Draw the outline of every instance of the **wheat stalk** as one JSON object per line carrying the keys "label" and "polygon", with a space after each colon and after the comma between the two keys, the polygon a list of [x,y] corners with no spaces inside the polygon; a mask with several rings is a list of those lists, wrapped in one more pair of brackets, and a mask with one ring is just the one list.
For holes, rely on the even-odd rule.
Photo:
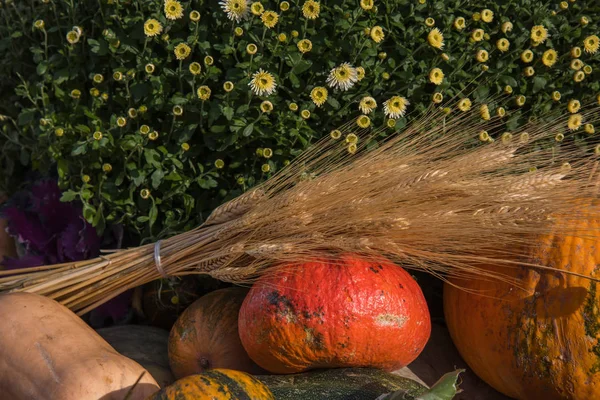
{"label": "wheat stalk", "polygon": [[[191,231],[160,241],[161,268],[168,277],[203,273],[225,281],[246,284],[277,265],[329,258],[334,262],[337,255],[350,252],[375,261],[384,257],[405,267],[421,270],[444,279],[449,276],[510,280],[481,267],[490,262],[502,263],[508,266],[527,265],[533,268],[551,269],[547,266],[523,264],[522,260],[539,235],[553,231],[592,237],[598,233],[576,230],[578,218],[598,218],[598,210],[580,205],[576,199],[596,197],[598,190],[596,154],[585,154],[573,145],[562,145],[560,152],[538,146],[541,141],[552,137],[566,126],[566,115],[553,116],[546,122],[531,123],[504,137],[498,129],[503,125],[498,118],[482,122],[476,111],[447,115],[433,107],[403,131],[378,142],[377,146],[369,149],[381,131],[358,130],[352,123],[341,127],[342,133],[356,133],[360,138],[357,154],[350,154],[343,140],[323,139],[270,179],[243,195],[216,209],[203,225]],[[161,277],[154,256],[155,244],[135,248],[113,252],[96,259],[64,264],[0,272],[0,291],[9,292],[27,291],[52,297],[81,315],[125,291]],[[481,129],[503,139],[476,145]],[[589,122],[599,119],[599,108],[591,106],[581,113]],[[564,216],[562,225],[556,225],[555,215]],[[571,212],[575,204],[579,206],[577,215]]]}

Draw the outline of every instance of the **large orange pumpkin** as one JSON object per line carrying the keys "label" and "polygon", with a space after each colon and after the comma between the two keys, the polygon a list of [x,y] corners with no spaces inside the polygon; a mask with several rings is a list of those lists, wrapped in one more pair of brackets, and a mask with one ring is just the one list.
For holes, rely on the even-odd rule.
{"label": "large orange pumpkin", "polygon": [[274,400],[272,393],[265,384],[248,374],[238,371],[223,369],[215,369],[201,374],[187,376],[177,381],[171,385],[153,394],[148,400],[198,400],[202,399],[219,400]]}
{"label": "large orange pumpkin", "polygon": [[[469,279],[451,281],[462,289],[446,284],[444,291],[444,304],[446,320],[453,340],[462,356],[475,373],[500,392],[517,399],[600,399],[600,309],[599,284],[591,280],[571,275],[522,267],[513,268],[490,265],[486,268],[490,271],[507,275],[519,279],[519,288],[496,280]],[[598,278],[600,262],[600,243],[597,239],[551,234],[541,238],[530,254],[530,262]],[[600,219],[590,218],[579,222],[579,229],[597,234],[600,224]]]}
{"label": "large orange pumpkin", "polygon": [[351,255],[345,255],[333,264],[325,261],[285,266],[260,278],[251,289],[240,310],[239,329],[242,343],[250,356],[258,365],[273,373],[294,373],[316,368],[353,367],[373,367],[389,370],[401,368],[415,359],[423,349],[429,337],[431,328],[429,312],[422,291],[414,279],[402,268],[389,262],[372,263]]}
{"label": "large orange pumpkin", "polygon": [[265,372],[251,360],[242,346],[238,332],[238,316],[240,307],[248,291],[246,288],[232,287],[214,291],[198,299],[182,313],[171,330],[168,347],[170,368],[177,379],[190,375],[200,373],[213,368],[221,368],[238,370],[256,374]]}

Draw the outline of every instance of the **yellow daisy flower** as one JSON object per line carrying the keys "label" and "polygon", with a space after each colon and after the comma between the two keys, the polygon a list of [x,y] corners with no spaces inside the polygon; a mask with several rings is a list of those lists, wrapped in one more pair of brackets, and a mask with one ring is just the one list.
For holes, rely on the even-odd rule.
{"label": "yellow daisy flower", "polygon": [[491,137],[490,137],[488,132],[484,130],[480,131],[478,136],[481,142],[486,142],[490,141]]}
{"label": "yellow daisy flower", "polygon": [[109,173],[107,172],[111,172],[113,168],[111,164],[107,163],[104,163],[102,167],[103,171]]}
{"label": "yellow daisy flower", "polygon": [[596,98],[597,100],[597,102],[600,106],[600,94],[598,94]]}
{"label": "yellow daisy flower", "polygon": [[568,8],[569,6],[567,2],[566,1],[562,1],[561,3],[560,1],[559,7],[563,10],[569,9]]}
{"label": "yellow daisy flower", "polygon": [[264,25],[268,28],[274,28],[277,23],[279,19],[279,17],[277,13],[269,10],[270,11],[266,11],[262,14],[261,19]]}
{"label": "yellow daisy flower", "polygon": [[552,94],[552,99],[555,101],[559,101],[561,98],[562,97],[560,92],[558,91],[554,91]]}
{"label": "yellow daisy flower", "polygon": [[247,17],[249,11],[248,0],[221,0],[219,4],[220,4],[222,9],[227,15],[228,19],[238,22]]}
{"label": "yellow daisy flower", "polygon": [[313,102],[317,107],[321,107],[326,101],[328,96],[328,92],[326,88],[324,87],[316,87],[311,90],[310,97]]}
{"label": "yellow daisy flower", "polygon": [[199,12],[196,10],[192,10],[189,15],[190,20],[193,22],[197,22],[199,21],[201,16]]}
{"label": "yellow daisy flower", "polygon": [[34,23],[34,27],[39,30],[43,30],[45,28],[45,24],[44,20],[43,20],[39,19],[41,20],[36,20]]}
{"label": "yellow daisy flower", "polygon": [[223,84],[223,88],[226,92],[230,92],[234,89],[234,85],[233,82],[229,81],[227,81]]}
{"label": "yellow daisy flower", "polygon": [[583,68],[583,72],[587,75],[591,74],[593,71],[592,67],[589,65],[585,65]]}
{"label": "yellow daisy flower", "polygon": [[166,18],[172,20],[176,20],[183,17],[183,8],[180,2],[176,0],[166,0],[164,4],[164,10]]}
{"label": "yellow daisy flower", "polygon": [[360,111],[364,114],[368,115],[369,114],[376,109],[377,105],[377,104],[376,100],[372,97],[368,96],[364,96],[361,100],[358,107]]}
{"label": "yellow daisy flower", "polygon": [[312,42],[308,39],[302,39],[304,40],[300,40],[297,45],[298,48],[301,53],[306,53],[311,51],[312,49]]}
{"label": "yellow daisy flower", "polygon": [[540,44],[547,40],[549,36],[547,29],[542,25],[537,25],[532,27],[530,34],[532,41],[538,44]]}
{"label": "yellow daisy flower", "polygon": [[460,31],[461,30],[462,30],[466,27],[466,23],[464,18],[463,17],[459,17],[455,19],[453,23],[454,28]]}
{"label": "yellow daisy flower", "polygon": [[128,114],[130,118],[135,119],[137,117],[138,113],[138,111],[134,108],[129,108],[128,110]]}
{"label": "yellow daisy flower", "polygon": [[583,63],[580,59],[573,59],[570,64],[570,68],[573,70],[577,71],[581,69],[582,68],[584,64]]}
{"label": "yellow daisy flower", "polygon": [[319,16],[320,10],[320,5],[317,1],[309,0],[304,3],[304,4],[302,8],[303,14],[305,18],[310,19],[315,19]]}
{"label": "yellow daisy flower", "polygon": [[338,88],[343,91],[347,91],[349,89],[358,81],[356,68],[352,67],[349,63],[343,63],[338,66],[333,68],[330,72],[326,81],[329,86],[333,88]]}
{"label": "yellow daisy flower", "polygon": [[94,74],[93,79],[94,82],[99,84],[103,82],[104,78],[102,74]]}
{"label": "yellow daisy flower", "polygon": [[275,90],[277,85],[274,77],[271,73],[264,71],[262,68],[253,74],[252,79],[249,83],[249,85],[255,94],[261,96],[267,96],[272,94]]}
{"label": "yellow daisy flower", "polygon": [[394,96],[384,102],[384,113],[388,118],[395,119],[399,118],[404,116],[410,103],[405,97],[399,96]]}
{"label": "yellow daisy flower", "polygon": [[292,30],[291,33],[292,37],[297,38],[299,36],[299,32],[296,30]]}
{"label": "yellow daisy flower", "polygon": [[558,58],[557,52],[553,49],[548,49],[543,53],[542,58],[542,62],[545,66],[549,67],[553,66],[556,62]]}
{"label": "yellow daisy flower", "polygon": [[197,90],[197,94],[200,99],[204,101],[209,99],[211,95],[211,90],[208,86],[204,85],[202,86],[200,86]]}
{"label": "yellow daisy flower", "polygon": [[64,134],[64,129],[59,127],[60,128],[56,128],[54,132],[57,137],[62,137]]}
{"label": "yellow daisy flower", "polygon": [[310,111],[305,109],[306,110],[302,110],[300,114],[302,118],[306,120],[307,119],[309,119],[311,115]]}
{"label": "yellow daisy flower", "polygon": [[582,54],[582,50],[581,48],[576,46],[577,47],[573,47],[570,52],[571,58],[579,58]]}
{"label": "yellow daisy flower", "polygon": [[379,26],[374,26],[370,31],[370,36],[373,41],[377,43],[379,43],[384,40],[385,35],[382,28]]}
{"label": "yellow daisy flower", "polygon": [[365,129],[363,128],[367,128],[371,125],[371,121],[370,118],[366,115],[362,115],[357,118],[356,122],[359,127]]}
{"label": "yellow daisy flower", "polygon": [[590,134],[594,134],[595,132],[595,128],[593,124],[587,123],[584,125],[584,129],[586,133]]}
{"label": "yellow daisy flower", "polygon": [[76,31],[69,31],[66,36],[67,41],[71,44],[75,44],[79,42],[80,36]]}
{"label": "yellow daisy flower", "polygon": [[222,159],[218,159],[216,160],[215,160],[214,164],[217,169],[221,169],[224,168],[225,164],[225,163]]}
{"label": "yellow daisy flower", "polygon": [[358,137],[356,134],[352,133],[346,135],[345,142],[347,143],[354,144],[358,143],[359,138]]}
{"label": "yellow daisy flower", "polygon": [[459,110],[463,111],[464,112],[468,111],[471,109],[472,103],[470,99],[468,98],[464,98],[459,101],[458,106]]}
{"label": "yellow daisy flower", "polygon": [[347,151],[351,154],[355,154],[357,150],[357,145],[353,143],[347,146]]}
{"label": "yellow daisy flower", "polygon": [[582,82],[585,78],[585,73],[582,71],[577,71],[574,75],[573,79],[574,79],[575,82]]}
{"label": "yellow daisy flower", "polygon": [[289,109],[292,111],[297,111],[299,107],[298,107],[297,103],[290,103],[289,105]]}
{"label": "yellow daisy flower", "polygon": [[360,66],[356,68],[357,76],[357,80],[360,81],[365,77],[365,69],[361,66]]}
{"label": "yellow daisy flower", "polygon": [[489,23],[493,21],[494,15],[493,11],[492,11],[488,9],[484,9],[481,13],[481,18],[484,22]]}
{"label": "yellow daisy flower", "polygon": [[481,13],[477,12],[473,13],[472,17],[473,21],[474,21],[478,22],[477,21],[481,20]]}
{"label": "yellow daisy flower", "polygon": [[263,164],[261,167],[261,171],[264,173],[266,173],[270,172],[271,168],[269,164]]}
{"label": "yellow daisy flower", "polygon": [[478,50],[476,54],[476,60],[480,62],[486,62],[489,58],[489,54],[486,50],[480,49],[482,50]]}
{"label": "yellow daisy flower", "polygon": [[573,131],[577,130],[581,127],[582,123],[582,118],[581,114],[573,114],[569,117],[567,125],[569,129],[569,130]]}
{"label": "yellow daisy flower", "polygon": [[435,21],[434,18],[430,17],[428,17],[427,19],[426,17],[425,23],[427,27],[433,27],[435,25]]}
{"label": "yellow daisy flower", "polygon": [[191,52],[191,48],[186,44],[184,43],[180,43],[174,48],[174,52],[177,59],[179,60],[183,60],[189,56]]}
{"label": "yellow daisy flower", "polygon": [[386,126],[389,128],[395,128],[397,122],[396,119],[388,119],[386,122]]}
{"label": "yellow daisy flower", "polygon": [[430,71],[429,76],[429,78],[430,82],[436,85],[440,85],[443,81],[444,77],[444,75],[443,71],[439,68],[434,68]]}
{"label": "yellow daisy flower", "polygon": [[117,126],[121,127],[125,127],[127,123],[127,121],[125,117],[118,117],[116,121],[117,125]]}
{"label": "yellow daisy flower", "polygon": [[496,45],[499,51],[504,52],[508,51],[510,46],[510,44],[509,40],[505,38],[500,38],[496,43]]}
{"label": "yellow daisy flower", "polygon": [[202,70],[201,64],[197,62],[192,62],[189,66],[189,70],[192,75],[199,75],[201,72],[201,68]]}
{"label": "yellow daisy flower", "polygon": [[183,107],[179,105],[175,105],[172,110],[173,114],[176,116],[182,116],[184,111]]}
{"label": "yellow daisy flower", "polygon": [[96,131],[95,133],[94,131],[93,138],[94,140],[99,141],[103,138],[103,136],[102,132],[98,131]]}
{"label": "yellow daisy flower", "polygon": [[504,117],[506,115],[506,111],[504,107],[498,107],[496,111],[497,116],[500,117]]}
{"label": "yellow daisy flower", "polygon": [[236,27],[234,30],[234,32],[235,36],[239,37],[243,35],[244,31],[243,28],[239,27]]}
{"label": "yellow daisy flower", "polygon": [[526,102],[526,97],[523,95],[519,95],[515,100],[517,106],[523,106]]}
{"label": "yellow daisy flower", "polygon": [[450,58],[448,54],[444,53],[442,53],[440,57],[445,61],[448,61]]}
{"label": "yellow daisy flower", "polygon": [[581,106],[581,105],[580,101],[573,99],[574,100],[570,100],[567,106],[568,111],[571,113],[576,113],[580,110]]}
{"label": "yellow daisy flower", "polygon": [[284,33],[280,33],[278,36],[278,41],[282,43],[287,41],[287,35]]}
{"label": "yellow daisy flower", "polygon": [[289,10],[290,6],[290,3],[288,1],[284,1],[280,3],[280,9],[281,11],[285,11]]}
{"label": "yellow daisy flower", "polygon": [[141,135],[145,135],[149,134],[150,130],[150,128],[149,126],[144,124],[139,129]]}
{"label": "yellow daisy flower", "polygon": [[530,77],[534,75],[535,73],[535,71],[533,67],[530,66],[525,68],[524,73],[525,76]]}
{"label": "yellow daisy flower", "polygon": [[532,62],[533,60],[534,55],[532,51],[528,49],[522,52],[520,57],[523,62],[528,63]]}
{"label": "yellow daisy flower", "polygon": [[442,93],[438,92],[437,92],[433,94],[432,98],[432,102],[436,104],[438,104],[442,102],[443,101],[443,97]]}
{"label": "yellow daisy flower", "polygon": [[503,23],[501,27],[501,31],[506,34],[506,33],[511,32],[513,28],[513,24],[509,21],[507,21]]}
{"label": "yellow daisy flower", "polygon": [[512,86],[508,85],[507,84],[504,88],[504,93],[509,94],[510,94],[514,91],[513,90]]}
{"label": "yellow daisy flower", "polygon": [[149,74],[150,74],[154,73],[155,69],[155,68],[154,64],[150,63],[149,63],[145,65],[145,72]]}
{"label": "yellow daisy flower", "polygon": [[587,37],[583,40],[585,52],[591,54],[595,54],[598,50],[600,47],[600,39],[597,35],[592,35]]}
{"label": "yellow daisy flower", "polygon": [[564,139],[564,134],[560,133],[559,133],[555,135],[555,141],[558,142],[562,142]]}
{"label": "yellow daisy flower", "polygon": [[272,111],[273,109],[273,104],[269,101],[266,100],[261,103],[260,108],[263,113],[268,113]]}
{"label": "yellow daisy flower", "polygon": [[580,19],[580,24],[583,26],[585,26],[589,24],[589,19],[587,17],[583,16]]}
{"label": "yellow daisy flower", "polygon": [[263,14],[264,10],[264,6],[259,2],[253,2],[250,8],[252,13],[253,14],[259,16]]}
{"label": "yellow daisy flower", "polygon": [[335,140],[337,140],[341,138],[342,132],[340,130],[336,129],[330,132],[330,137]]}
{"label": "yellow daisy flower", "polygon": [[484,120],[490,120],[491,118],[491,117],[488,105],[486,104],[482,104],[484,105],[481,105],[479,110],[481,118]]}
{"label": "yellow daisy flower", "polygon": [[181,144],[181,148],[184,152],[189,151],[190,147],[191,146],[187,143],[185,142]]}
{"label": "yellow daisy flower", "polygon": [[444,45],[444,37],[442,33],[438,28],[433,28],[428,34],[427,40],[428,40],[429,45],[430,45],[435,48],[439,49],[443,49]]}
{"label": "yellow daisy flower", "polygon": [[486,33],[482,30],[484,29],[476,29],[471,33],[471,37],[472,41],[477,42],[482,41],[484,38],[484,34]]}
{"label": "yellow daisy flower", "polygon": [[360,4],[361,8],[367,11],[373,9],[374,5],[374,1],[372,0],[360,0]]}
{"label": "yellow daisy flower", "polygon": [[91,179],[89,175],[83,175],[82,177],[82,181],[85,183],[89,183]]}
{"label": "yellow daisy flower", "polygon": [[262,156],[265,158],[269,159],[270,158],[273,156],[273,150],[270,148],[264,148],[262,152]]}
{"label": "yellow daisy flower", "polygon": [[250,55],[252,55],[256,54],[257,50],[258,50],[257,46],[253,43],[249,43],[246,48],[246,52]]}

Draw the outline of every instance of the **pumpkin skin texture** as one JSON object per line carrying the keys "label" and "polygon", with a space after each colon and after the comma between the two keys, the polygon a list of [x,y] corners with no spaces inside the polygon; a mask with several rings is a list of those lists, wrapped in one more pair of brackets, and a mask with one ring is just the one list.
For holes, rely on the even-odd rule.
{"label": "pumpkin skin texture", "polygon": [[167,387],[152,395],[148,400],[195,400],[199,399],[222,400],[273,400],[275,399],[268,387],[258,380],[250,375],[243,372],[224,369],[215,369],[201,373],[185,377],[179,380]]}
{"label": "pumpkin skin texture", "polygon": [[416,282],[405,270],[387,261],[376,263],[368,262],[352,255],[343,255],[334,263],[320,261],[285,266],[261,277],[251,289],[240,310],[239,330],[242,343],[250,356],[258,365],[273,373],[288,374],[319,368],[358,367],[373,367],[391,371],[405,366],[415,359],[423,349],[430,335],[431,325],[428,308],[421,290]]}
{"label": "pumpkin skin texture", "polygon": [[[446,284],[444,290],[444,305],[446,320],[451,336],[462,357],[477,375],[497,390],[515,399],[600,399],[600,288],[596,282],[576,276],[522,267],[514,268],[490,265],[484,268],[519,279],[519,288],[499,281],[476,279],[450,281],[455,285],[476,293],[471,293]],[[550,234],[542,237],[530,251],[530,262],[598,278],[598,266],[600,262],[600,244],[597,240]],[[600,229],[600,219],[587,219],[578,224],[583,229]]]}
{"label": "pumpkin skin texture", "polygon": [[214,291],[197,300],[183,312],[174,325],[170,333],[168,350],[171,369],[177,379],[190,375],[200,373],[213,368],[233,369],[254,374],[259,373],[264,373],[264,370],[257,366],[250,358],[241,344],[238,331],[238,318],[239,310],[248,290],[244,288],[233,287]]}
{"label": "pumpkin skin texture", "polygon": [[38,295],[25,293],[0,294],[0,379],[0,397],[4,399],[21,400],[81,400],[85,399],[122,400],[143,372],[144,375],[132,391],[130,400],[142,400],[160,389],[158,384],[139,364],[119,354],[94,331],[72,312],[55,301]]}

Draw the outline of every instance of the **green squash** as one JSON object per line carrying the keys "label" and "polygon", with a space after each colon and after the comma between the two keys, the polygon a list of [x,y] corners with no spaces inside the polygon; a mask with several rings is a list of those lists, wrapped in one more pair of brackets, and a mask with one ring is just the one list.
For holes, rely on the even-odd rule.
{"label": "green squash", "polygon": [[[284,375],[259,375],[255,377],[268,386],[277,400],[356,400],[375,399],[385,394],[392,392],[403,395],[402,399],[410,400],[431,392],[428,388],[410,379],[376,369],[368,368],[342,368],[338,369],[317,370],[298,374]],[[455,390],[449,397],[437,397],[441,399],[451,399],[456,392]]]}

